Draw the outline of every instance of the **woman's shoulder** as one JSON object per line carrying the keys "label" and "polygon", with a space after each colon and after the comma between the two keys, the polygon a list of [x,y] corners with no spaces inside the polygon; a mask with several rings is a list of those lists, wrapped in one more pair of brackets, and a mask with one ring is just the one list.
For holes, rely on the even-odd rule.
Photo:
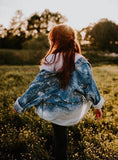
{"label": "woman's shoulder", "polygon": [[89,63],[87,59],[82,55],[78,53],[76,53],[75,56],[75,64],[77,64],[80,63],[78,64],[85,63]]}
{"label": "woman's shoulder", "polygon": [[90,75],[91,71],[91,66],[89,62],[88,62],[84,56],[80,55],[78,56],[77,54],[77,57],[75,65],[75,72],[76,70],[78,74],[79,71],[79,74],[82,74],[82,77],[89,75]]}
{"label": "woman's shoulder", "polygon": [[77,53],[75,53],[75,63],[83,57],[81,54]]}
{"label": "woman's shoulder", "polygon": [[46,61],[51,62],[49,61],[53,61],[55,55],[53,54],[51,54],[46,57]]}
{"label": "woman's shoulder", "polygon": [[40,70],[44,70],[42,69],[53,72],[58,70],[62,67],[63,63],[62,55],[59,53],[55,54],[51,54],[46,57],[46,63],[43,63]]}

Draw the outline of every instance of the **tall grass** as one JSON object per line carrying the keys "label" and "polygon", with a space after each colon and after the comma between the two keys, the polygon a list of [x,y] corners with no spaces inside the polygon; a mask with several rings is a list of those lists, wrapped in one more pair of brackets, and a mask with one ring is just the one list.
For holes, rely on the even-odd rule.
{"label": "tall grass", "polygon": [[[17,97],[21,96],[28,87],[30,83],[35,77],[39,70],[38,66],[0,66],[0,128],[0,159],[3,160],[53,160],[52,149],[53,136],[53,132],[52,127],[50,123],[43,120],[34,113],[34,107],[28,109],[25,113],[21,114],[17,114],[13,113],[12,109],[15,101]],[[117,118],[118,110],[118,66],[114,65],[105,65],[101,66],[97,66],[92,68],[94,77],[101,94],[105,100],[105,103],[103,107],[103,119],[99,122],[95,119],[94,110],[92,107],[84,118],[79,124],[68,128],[69,143],[68,150],[68,159],[71,160],[118,160],[117,150],[118,152],[118,141],[117,136],[118,130],[116,122],[118,121],[118,116]]]}

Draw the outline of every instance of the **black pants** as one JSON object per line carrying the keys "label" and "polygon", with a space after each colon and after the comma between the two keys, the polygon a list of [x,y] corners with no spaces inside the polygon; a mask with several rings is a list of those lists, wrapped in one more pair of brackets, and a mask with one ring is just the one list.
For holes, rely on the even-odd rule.
{"label": "black pants", "polygon": [[67,160],[67,150],[68,140],[67,127],[63,126],[55,125],[57,124],[52,124],[54,131],[54,138],[55,144],[54,148],[56,160]]}

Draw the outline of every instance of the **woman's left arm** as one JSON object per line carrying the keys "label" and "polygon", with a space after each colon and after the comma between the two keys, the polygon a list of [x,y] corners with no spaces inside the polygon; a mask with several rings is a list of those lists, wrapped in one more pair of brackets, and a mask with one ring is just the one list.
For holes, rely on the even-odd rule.
{"label": "woman's left arm", "polygon": [[85,92],[85,96],[87,100],[91,101],[93,105],[92,106],[96,109],[101,109],[104,103],[104,100],[101,96],[96,84],[92,74],[91,68],[89,63],[84,63],[83,66],[83,71],[85,70],[84,74],[84,78],[86,85]]}

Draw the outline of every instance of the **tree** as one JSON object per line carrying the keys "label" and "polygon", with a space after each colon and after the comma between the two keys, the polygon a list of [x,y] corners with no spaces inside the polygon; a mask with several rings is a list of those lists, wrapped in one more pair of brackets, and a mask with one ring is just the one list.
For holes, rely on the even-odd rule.
{"label": "tree", "polygon": [[0,26],[0,38],[4,38],[7,34],[7,29],[3,27],[5,26],[1,25]]}
{"label": "tree", "polygon": [[67,21],[66,17],[65,17],[58,12],[54,13],[50,11],[47,9],[46,9],[40,14],[36,13],[31,16],[28,20],[27,31],[28,29],[29,35],[29,36],[34,37],[38,37],[38,34],[41,33],[48,33],[52,27],[53,26],[56,24],[60,24],[65,22]]}
{"label": "tree", "polygon": [[76,30],[76,34],[78,42],[81,44],[82,38],[81,31]]}
{"label": "tree", "polygon": [[0,26],[0,48],[3,48],[4,43],[4,39],[7,35],[7,29],[3,27],[5,26],[1,25]]}
{"label": "tree", "polygon": [[20,49],[22,48],[22,44],[25,40],[26,34],[26,27],[27,23],[25,19],[21,10],[17,10],[14,17],[12,19],[10,23],[10,25],[9,29],[6,30],[6,33],[4,37],[1,41],[2,41],[2,44],[1,48],[13,48]]}
{"label": "tree", "polygon": [[12,19],[10,23],[10,26],[9,31],[14,35],[20,36],[21,34],[26,32],[27,24],[27,22],[24,16],[23,15],[22,11],[21,10],[17,10],[14,17]]}
{"label": "tree", "polygon": [[28,49],[39,50],[46,50],[47,49],[48,51],[49,47],[48,39],[47,35],[46,35],[42,33],[40,33],[38,37],[39,38],[33,38],[25,41],[22,46],[24,49]]}
{"label": "tree", "polygon": [[68,20],[64,17],[64,16],[57,12],[55,13],[51,12],[48,9],[44,10],[41,14],[35,13],[30,17],[31,18],[26,19],[23,14],[21,10],[17,10],[13,18],[11,19],[10,26],[8,29],[5,29],[1,24],[0,27],[0,48],[9,48],[20,49],[22,48],[22,44],[26,41],[33,38],[43,37],[45,37],[40,34],[42,33],[47,35],[47,34],[50,30],[53,25],[63,23]]}
{"label": "tree", "polygon": [[67,18],[58,12],[54,12],[56,13],[49,11],[51,10],[45,9],[44,12],[43,11],[41,15],[42,25],[41,23],[42,28],[42,32],[47,33],[48,33],[53,26],[57,24],[61,24],[67,21]]}
{"label": "tree", "polygon": [[41,19],[40,14],[39,16],[36,12],[35,14],[31,16],[28,20],[27,30],[28,30],[30,36],[33,37],[31,36],[35,37],[38,36],[36,35],[40,33],[41,25]]}
{"label": "tree", "polygon": [[117,25],[113,22],[106,19],[101,19],[100,21],[91,28],[88,29],[86,33],[86,36],[85,36],[87,40],[88,40],[92,43],[90,44],[93,45],[97,47],[98,49],[105,50],[113,51],[115,46],[118,41],[118,25]]}

